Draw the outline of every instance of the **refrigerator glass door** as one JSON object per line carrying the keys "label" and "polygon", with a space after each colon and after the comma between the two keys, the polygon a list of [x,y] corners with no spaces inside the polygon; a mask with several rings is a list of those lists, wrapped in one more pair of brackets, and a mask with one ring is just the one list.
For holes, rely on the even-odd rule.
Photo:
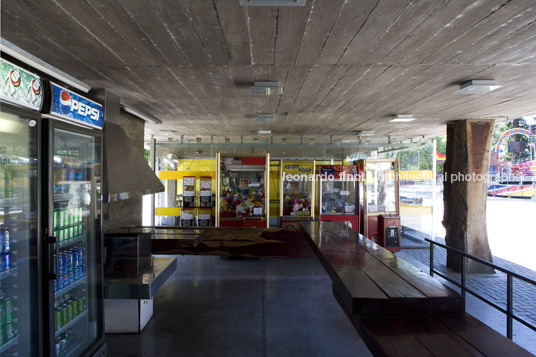
{"label": "refrigerator glass door", "polygon": [[38,175],[37,158],[37,120],[24,114],[10,111],[2,104],[0,115],[0,356],[32,356],[39,355],[40,348],[39,331],[40,321],[39,317],[40,295],[38,274],[37,221],[38,202],[37,179]]}
{"label": "refrigerator glass door", "polygon": [[97,187],[100,174],[100,137],[54,128],[53,135],[53,168],[52,172],[53,188],[52,227],[57,244],[54,261],[55,267],[53,319],[54,319],[54,347],[56,356],[78,356],[90,349],[102,336],[102,275],[100,241],[96,239],[99,229],[97,221],[97,209],[100,205]]}

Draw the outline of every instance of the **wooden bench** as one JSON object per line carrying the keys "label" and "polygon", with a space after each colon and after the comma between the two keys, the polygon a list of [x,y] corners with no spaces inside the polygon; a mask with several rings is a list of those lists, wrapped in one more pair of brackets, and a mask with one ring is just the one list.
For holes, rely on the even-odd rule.
{"label": "wooden bench", "polygon": [[302,222],[301,226],[313,250],[325,268],[333,283],[333,294],[371,351],[376,356],[533,356],[530,353],[470,315],[465,313],[464,308],[465,304],[463,296],[366,238],[339,222]]}

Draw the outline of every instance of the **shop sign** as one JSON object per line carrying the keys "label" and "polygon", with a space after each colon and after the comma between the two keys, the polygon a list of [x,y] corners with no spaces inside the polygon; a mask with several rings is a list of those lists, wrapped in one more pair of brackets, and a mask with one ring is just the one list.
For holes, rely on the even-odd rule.
{"label": "shop sign", "polygon": [[314,163],[310,162],[305,163],[303,162],[287,162],[283,163],[283,171],[286,175],[301,174],[305,174],[309,175],[314,173]]}
{"label": "shop sign", "polygon": [[0,99],[18,105],[35,110],[40,110],[43,100],[43,92],[40,77],[2,59],[0,59]]}
{"label": "shop sign", "polygon": [[104,115],[103,108],[100,104],[78,95],[64,88],[53,83],[51,83],[52,95],[52,102],[50,112],[50,114],[54,116],[101,129],[104,123]]}

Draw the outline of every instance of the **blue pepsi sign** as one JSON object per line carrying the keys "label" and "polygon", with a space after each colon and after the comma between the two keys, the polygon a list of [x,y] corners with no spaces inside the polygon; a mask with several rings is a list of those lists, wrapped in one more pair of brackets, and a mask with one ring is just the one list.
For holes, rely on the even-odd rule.
{"label": "blue pepsi sign", "polygon": [[80,96],[64,88],[53,83],[51,83],[52,93],[52,100],[50,114],[57,117],[73,121],[101,129],[102,129],[104,122],[104,116],[103,107],[99,104],[88,99]]}

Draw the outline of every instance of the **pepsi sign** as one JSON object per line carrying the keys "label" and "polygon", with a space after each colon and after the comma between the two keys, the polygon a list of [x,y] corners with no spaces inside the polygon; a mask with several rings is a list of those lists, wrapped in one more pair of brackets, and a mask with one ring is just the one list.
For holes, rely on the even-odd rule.
{"label": "pepsi sign", "polygon": [[51,83],[52,95],[52,101],[50,110],[50,114],[54,116],[101,129],[104,123],[104,115],[103,108],[100,104],[78,95],[64,88],[53,83]]}

